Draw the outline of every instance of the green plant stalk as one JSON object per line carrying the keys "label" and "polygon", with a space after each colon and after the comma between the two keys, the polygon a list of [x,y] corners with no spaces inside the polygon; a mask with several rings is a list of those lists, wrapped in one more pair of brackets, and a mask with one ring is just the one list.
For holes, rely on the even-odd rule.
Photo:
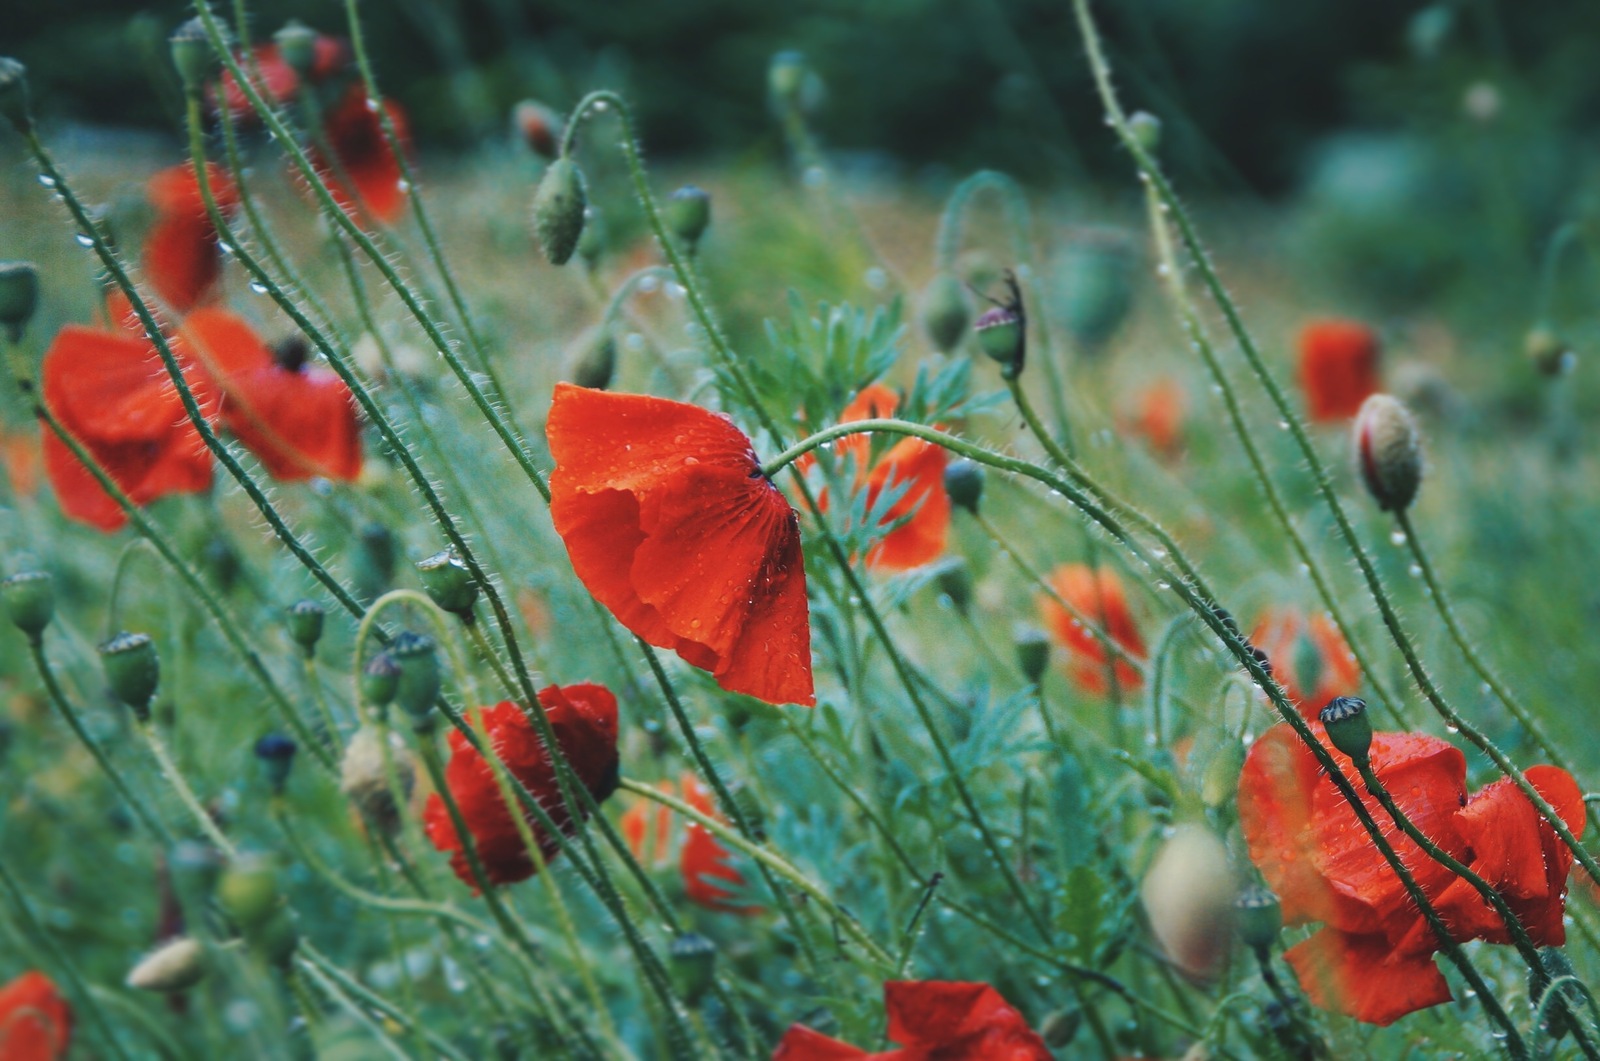
{"label": "green plant stalk", "polygon": [[238,850],[220,829],[202,805],[174,760],[152,721],[136,719],[134,727],[146,745],[162,773],[205,836],[231,861],[238,859]]}
{"label": "green plant stalk", "polygon": [[359,983],[354,977],[340,969],[330,960],[308,942],[302,941],[298,949],[297,961],[300,967],[316,975],[329,993],[345,996],[342,1000],[347,1007],[353,1006],[347,999],[353,999],[426,1038],[433,1048],[454,1061],[468,1061],[465,1057],[445,1039],[432,1033],[422,1024],[410,1024],[404,1011]]}

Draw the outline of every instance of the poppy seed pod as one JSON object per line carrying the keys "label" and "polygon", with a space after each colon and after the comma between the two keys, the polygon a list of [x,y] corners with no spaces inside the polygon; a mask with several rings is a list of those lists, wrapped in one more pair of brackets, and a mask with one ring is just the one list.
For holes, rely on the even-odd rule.
{"label": "poppy seed pod", "polygon": [[922,299],[922,323],[936,349],[947,354],[958,346],[966,331],[971,315],[967,298],[959,280],[951,272],[941,272],[929,282]]}
{"label": "poppy seed pod", "polygon": [[[390,836],[398,830],[404,803],[409,800],[415,784],[416,772],[414,759],[399,734],[389,733],[389,755],[385,756],[381,733],[377,726],[363,725],[346,746],[340,767],[340,790],[371,826]],[[392,789],[388,778],[391,762],[395,784]]]}
{"label": "poppy seed pod", "polygon": [[1161,121],[1149,112],[1139,111],[1128,117],[1128,128],[1133,138],[1146,153],[1153,154],[1159,149],[1162,130]]}
{"label": "poppy seed pod", "polygon": [[1220,972],[1232,933],[1237,887],[1226,847],[1208,827],[1196,824],[1180,824],[1162,846],[1141,884],[1140,891],[1150,928],[1166,954],[1181,971],[1195,980],[1207,980]]}
{"label": "poppy seed pod", "polygon": [[717,951],[715,943],[704,936],[694,933],[685,933],[674,938],[669,946],[668,960],[673,986],[687,1005],[695,1006],[713,983]]}
{"label": "poppy seed pod", "polygon": [[1013,640],[1019,667],[1028,683],[1038,686],[1049,665],[1051,643],[1048,634],[1040,628],[1027,624],[1019,624],[1015,630]]}
{"label": "poppy seed pod", "polygon": [[980,347],[987,356],[1000,363],[1003,371],[1010,378],[1020,372],[1024,344],[1023,322],[1016,312],[1006,307],[995,307],[982,314],[974,324]]}
{"label": "poppy seed pod", "polygon": [[393,701],[398,690],[401,673],[401,666],[392,654],[386,651],[373,656],[364,667],[360,679],[360,691],[363,700],[377,708],[385,708]]}
{"label": "poppy seed pod", "polygon": [[1335,748],[1349,757],[1359,767],[1365,768],[1369,762],[1369,753],[1373,738],[1373,732],[1365,701],[1358,697],[1342,696],[1335,698],[1322,708],[1318,716],[1326,731],[1328,738]]}
{"label": "poppy seed pod", "polygon": [[449,550],[444,550],[417,563],[416,567],[421,581],[430,598],[443,610],[459,616],[464,620],[470,620],[473,606],[478,596],[478,586],[464,563]]}
{"label": "poppy seed pod", "polygon": [[218,880],[215,897],[219,907],[245,933],[266,922],[281,902],[276,870],[267,859],[256,856],[247,856],[227,866]]}
{"label": "poppy seed pod", "polygon": [[55,598],[52,576],[42,571],[25,571],[9,576],[0,583],[0,596],[10,619],[32,642],[36,642],[53,617]]}
{"label": "poppy seed pod", "polygon": [[301,76],[306,76],[311,70],[316,60],[318,33],[297,19],[291,19],[273,34],[273,39],[283,60]]}
{"label": "poppy seed pod", "polygon": [[711,204],[709,194],[695,185],[685,185],[672,193],[667,200],[664,211],[666,224],[676,236],[686,244],[692,254],[711,220]]}
{"label": "poppy seed pod", "polygon": [[961,458],[948,463],[944,473],[944,486],[951,503],[976,515],[984,486],[984,471],[982,466],[969,459]]}
{"label": "poppy seed pod", "polygon": [[1253,887],[1244,891],[1235,901],[1236,925],[1241,940],[1254,951],[1262,953],[1268,950],[1276,941],[1281,931],[1283,922],[1281,907],[1276,896],[1265,888]]}
{"label": "poppy seed pod", "polygon": [[950,599],[951,603],[959,614],[966,615],[971,602],[973,589],[972,574],[964,561],[957,559],[941,567],[936,579],[940,592]]}
{"label": "poppy seed pod", "polygon": [[148,720],[150,703],[159,683],[159,659],[151,639],[148,634],[122,632],[100,646],[99,651],[108,685],[115,696],[129,707],[140,721]]}
{"label": "poppy seed pod", "polygon": [[1399,512],[1407,508],[1415,498],[1422,476],[1422,464],[1420,434],[1415,420],[1403,403],[1388,395],[1375,393],[1364,401],[1356,417],[1354,428],[1356,450],[1362,475],[1369,492],[1382,510]]}
{"label": "poppy seed pod", "polygon": [[297,745],[293,738],[273,732],[259,739],[254,746],[254,754],[261,761],[270,786],[275,794],[282,794],[288,778],[297,749]]}
{"label": "poppy seed pod", "polygon": [[0,266],[0,324],[5,326],[9,340],[14,343],[19,342],[36,309],[38,293],[38,280],[36,266],[30,262],[2,262]]}
{"label": "poppy seed pod", "polygon": [[428,636],[406,631],[397,636],[392,649],[393,658],[399,663],[400,674],[395,694],[395,702],[410,715],[419,731],[428,728],[431,724],[429,717],[440,691],[442,680],[435,642]]}
{"label": "poppy seed pod", "polygon": [[132,989],[158,993],[182,992],[204,980],[207,970],[204,946],[192,937],[183,936],[166,941],[138,962],[126,976],[125,985]]}
{"label": "poppy seed pod", "polygon": [[584,227],[587,197],[583,173],[571,159],[563,157],[558,159],[549,166],[537,190],[533,205],[533,218],[536,237],[548,261],[560,267],[570,260],[577,246]]}
{"label": "poppy seed pod", "polygon": [[212,72],[215,56],[203,22],[197,16],[181,24],[169,38],[172,60],[186,91],[190,93],[198,93]]}
{"label": "poppy seed pod", "polygon": [[287,610],[287,625],[291,637],[302,649],[308,657],[312,656],[323,632],[326,611],[315,600],[303,599],[290,606]]}
{"label": "poppy seed pod", "polygon": [[8,57],[0,57],[0,114],[12,123],[19,132],[26,134],[32,129],[32,120],[25,66],[16,60]]}

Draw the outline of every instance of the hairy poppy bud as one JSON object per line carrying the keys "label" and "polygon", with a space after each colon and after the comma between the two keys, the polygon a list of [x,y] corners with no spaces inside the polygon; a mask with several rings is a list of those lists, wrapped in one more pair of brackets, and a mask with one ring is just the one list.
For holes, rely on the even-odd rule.
{"label": "hairy poppy bud", "polygon": [[126,976],[125,985],[132,989],[160,993],[182,992],[204,980],[207,970],[204,946],[198,941],[186,935],[166,941],[138,962]]}
{"label": "hairy poppy bud", "polygon": [[287,626],[291,637],[302,649],[308,657],[312,656],[323,632],[326,611],[315,600],[303,599],[290,606],[287,610]]}
{"label": "hairy poppy bud", "polygon": [[1182,824],[1177,826],[1158,852],[1139,888],[1150,928],[1166,954],[1183,973],[1197,980],[1208,980],[1219,972],[1231,941],[1237,885],[1225,845],[1206,825]]}
{"label": "hairy poppy bud", "polygon": [[667,225],[686,245],[692,254],[695,250],[711,219],[711,206],[709,194],[695,185],[685,185],[675,191],[668,197],[664,212]]}
{"label": "hairy poppy bud", "polygon": [[8,57],[0,57],[0,114],[12,123],[19,132],[26,134],[32,129],[32,120],[25,66],[16,60]]}
{"label": "hairy poppy bud", "polygon": [[512,138],[545,159],[553,159],[558,152],[563,123],[558,113],[547,105],[533,99],[524,99],[515,105],[512,112]]}
{"label": "hairy poppy bud", "polygon": [[1236,925],[1241,940],[1254,951],[1265,952],[1277,941],[1283,923],[1281,907],[1277,898],[1272,892],[1260,887],[1253,887],[1245,890],[1235,901]]}
{"label": "hairy poppy bud", "polygon": [[609,328],[602,328],[584,346],[579,356],[574,359],[569,374],[573,382],[580,386],[592,389],[606,389],[610,386],[615,372],[617,353],[617,345]]}
{"label": "hairy poppy bud", "polygon": [[186,91],[190,93],[198,93],[211,73],[215,58],[214,52],[202,20],[197,17],[182,23],[169,38],[172,60]]}
{"label": "hairy poppy bud", "polygon": [[472,609],[479,592],[477,585],[464,563],[449,550],[444,550],[418,562],[416,566],[422,583],[430,598],[443,610],[467,620],[472,617]]}
{"label": "hairy poppy bud", "polygon": [[1270,659],[1268,655],[1264,650],[1257,646],[1251,645],[1250,650],[1253,657],[1265,673],[1270,677],[1273,673],[1273,667]]}
{"label": "hairy poppy bud", "polygon": [[970,605],[973,588],[971,572],[963,560],[957,559],[940,567],[936,580],[939,590],[948,598],[959,614],[965,615]]}
{"label": "hairy poppy bud", "polygon": [[395,694],[395,702],[410,715],[419,731],[431,727],[429,717],[442,685],[440,667],[434,641],[428,636],[406,631],[397,636],[391,651],[401,670]]}
{"label": "hairy poppy bud", "polygon": [[148,720],[150,702],[159,683],[159,660],[151,638],[147,634],[122,632],[100,646],[99,650],[106,679],[113,694],[130,708],[141,722]]}
{"label": "hairy poppy bud", "polygon": [[935,348],[946,353],[955,349],[963,337],[971,317],[968,301],[959,280],[950,272],[941,272],[929,282],[922,299],[922,322]]}
{"label": "hairy poppy bud", "polygon": [[297,19],[291,19],[273,34],[273,39],[283,60],[303,77],[310,72],[316,59],[316,47],[318,36],[317,32]]}
{"label": "hairy poppy bud", "polygon": [[1160,120],[1148,112],[1138,111],[1129,117],[1128,122],[1129,131],[1134,139],[1145,152],[1153,155],[1158,149],[1160,144],[1162,128]]}
{"label": "hairy poppy bud", "polygon": [[1355,442],[1361,472],[1369,492],[1384,511],[1404,511],[1414,500],[1421,481],[1422,469],[1420,436],[1415,420],[1402,402],[1388,395],[1375,393],[1364,400],[1354,423]]}
{"label": "hairy poppy bud", "polygon": [[0,594],[11,622],[27,635],[30,641],[36,643],[53,616],[55,600],[52,576],[42,571],[25,571],[9,576],[0,583]]}
{"label": "hairy poppy bud", "polygon": [[1012,379],[1020,372],[1024,354],[1024,327],[1022,319],[1014,310],[1006,307],[994,307],[982,314],[974,324],[980,347],[986,355],[1001,364],[1003,374]]}
{"label": "hairy poppy bud", "polygon": [[293,739],[282,734],[274,733],[260,738],[254,746],[254,754],[261,761],[270,786],[275,794],[283,793],[298,746]]}
{"label": "hairy poppy bud", "polygon": [[[398,734],[390,733],[387,763],[380,731],[376,726],[364,725],[353,736],[345,749],[340,768],[340,790],[370,825],[390,836],[398,830],[404,803],[409,800],[415,783],[416,771],[414,759]],[[389,763],[393,767],[394,787],[390,785]]]}
{"label": "hairy poppy bud", "polygon": [[364,667],[360,679],[360,691],[363,700],[376,708],[385,708],[393,701],[398,690],[401,673],[400,664],[391,653],[385,651],[373,656]]}
{"label": "hairy poppy bud", "polygon": [[240,929],[246,932],[264,923],[281,902],[276,870],[267,859],[257,856],[247,856],[230,864],[223,872],[218,881],[215,897],[219,907]]}
{"label": "hairy poppy bud", "polygon": [[585,183],[581,170],[570,158],[559,158],[549,166],[536,192],[533,207],[533,218],[536,237],[547,259],[554,265],[564,265],[573,255],[584,227],[586,199]]}
{"label": "hairy poppy bud", "polygon": [[1019,625],[1014,633],[1014,642],[1018,665],[1029,684],[1038,685],[1042,679],[1048,666],[1051,647],[1050,639],[1046,632],[1032,625]]}
{"label": "hairy poppy bud", "polygon": [[1574,366],[1576,359],[1568,344],[1548,328],[1539,327],[1529,331],[1524,340],[1524,353],[1542,375],[1553,378],[1563,375]]}
{"label": "hairy poppy bud", "polygon": [[944,474],[944,484],[947,495],[952,503],[976,515],[983,490],[985,473],[981,465],[967,458],[959,458],[947,464]]}
{"label": "hairy poppy bud", "polygon": [[[1567,953],[1561,947],[1545,947],[1538,951],[1540,970],[1532,975],[1530,996],[1545,1015],[1545,1023],[1553,1038],[1560,1039],[1573,1029],[1572,1019],[1574,1007],[1581,1006],[1588,992],[1577,981],[1577,973]],[[1540,996],[1547,990],[1555,990],[1556,995],[1547,1001]]]}
{"label": "hairy poppy bud", "polygon": [[36,268],[32,262],[0,262],[0,325],[4,325],[9,340],[14,343],[20,342],[26,327],[35,312],[38,294],[38,280]]}
{"label": "hairy poppy bud", "polygon": [[1349,757],[1360,767],[1365,767],[1369,762],[1369,750],[1374,734],[1366,711],[1367,705],[1362,698],[1341,696],[1334,699],[1321,709],[1318,716],[1331,742],[1335,748]]}
{"label": "hairy poppy bud", "polygon": [[713,983],[717,953],[716,944],[704,936],[694,933],[685,933],[674,938],[669,946],[668,956],[670,973],[674,987],[686,1004],[695,1006]]}

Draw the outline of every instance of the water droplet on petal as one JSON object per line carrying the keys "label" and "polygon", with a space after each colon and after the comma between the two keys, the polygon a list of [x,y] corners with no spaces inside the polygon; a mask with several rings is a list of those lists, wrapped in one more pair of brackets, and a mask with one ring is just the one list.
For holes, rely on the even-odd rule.
{"label": "water droplet on petal", "polygon": [[94,246],[94,240],[92,236],[84,233],[77,233],[74,238],[78,245],[87,248]]}

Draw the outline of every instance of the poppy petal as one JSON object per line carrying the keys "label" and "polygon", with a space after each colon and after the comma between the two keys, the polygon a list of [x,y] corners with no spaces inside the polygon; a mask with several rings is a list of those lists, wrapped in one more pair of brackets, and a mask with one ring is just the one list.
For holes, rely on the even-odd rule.
{"label": "poppy petal", "polygon": [[[316,149],[311,150],[311,161],[329,192],[348,215],[359,220],[362,215],[390,225],[402,214],[407,198],[400,162],[390,148],[377,108],[371,107],[363,85],[353,84],[342,99],[325,117],[324,132],[334,158],[329,159]],[[403,148],[409,151],[408,122],[402,109],[394,101],[385,100],[383,105]]]}
{"label": "poppy petal", "polygon": [[1453,994],[1429,952],[1398,951],[1381,935],[1356,935],[1325,928],[1285,952],[1285,960],[1291,965],[1311,1002],[1322,1008],[1340,1012],[1370,1024],[1387,1025],[1414,1011],[1451,1000]]}
{"label": "poppy petal", "polygon": [[772,1061],[862,1061],[871,1057],[866,1051],[824,1035],[800,1024],[794,1024],[785,1033],[772,1056]]}
{"label": "poppy petal", "polygon": [[54,1061],[65,1057],[71,1043],[73,1022],[71,1009],[52,981],[40,972],[30,970],[0,988],[0,1056],[9,1061]]}

